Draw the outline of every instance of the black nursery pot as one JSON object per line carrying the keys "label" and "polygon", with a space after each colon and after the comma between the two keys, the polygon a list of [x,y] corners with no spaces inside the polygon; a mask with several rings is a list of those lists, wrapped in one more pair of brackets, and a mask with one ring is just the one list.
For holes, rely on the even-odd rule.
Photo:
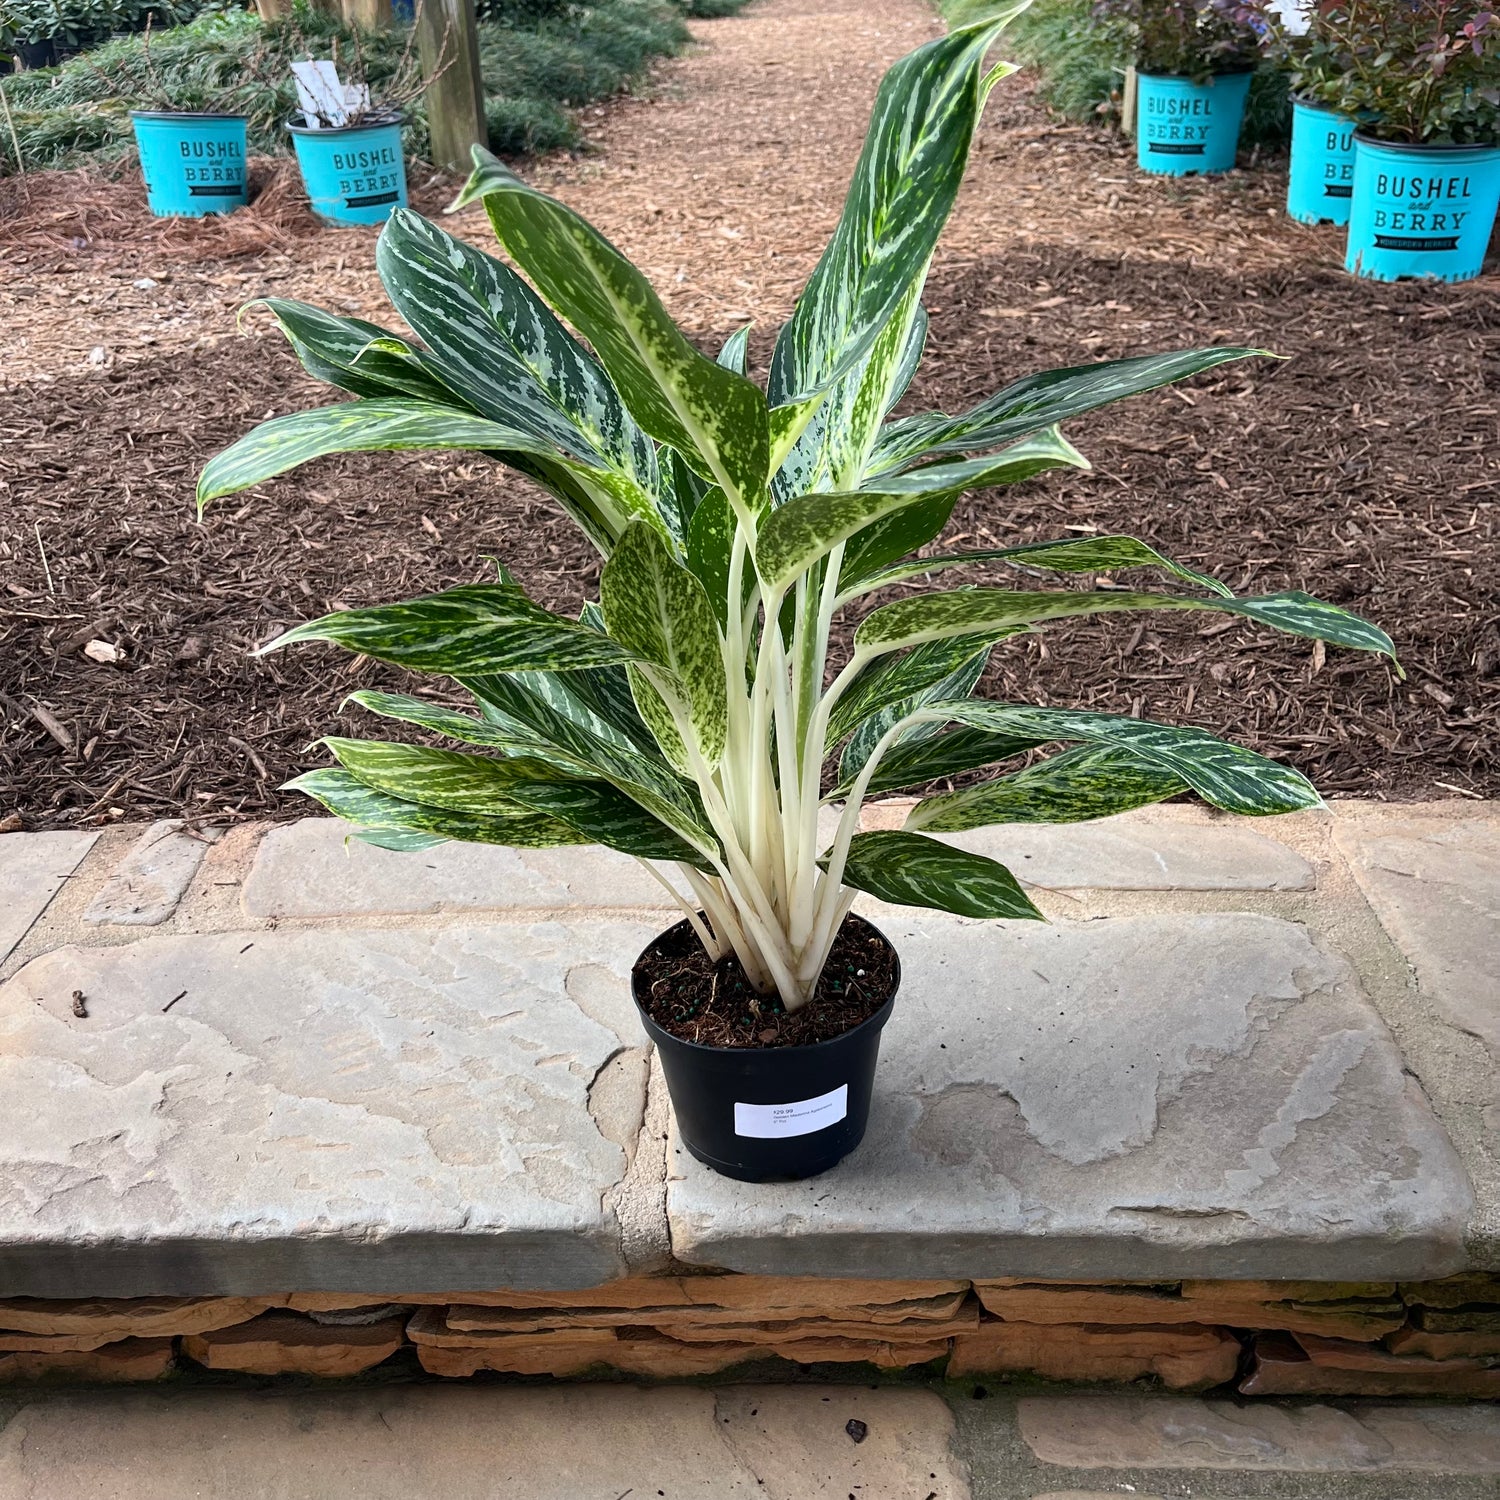
{"label": "black nursery pot", "polygon": [[49,38],[38,42],[16,42],[16,53],[20,56],[24,69],[33,70],[53,66],[57,60],[56,51],[53,40]]}
{"label": "black nursery pot", "polygon": [[658,1049],[681,1139],[693,1156],[724,1176],[751,1182],[803,1179],[827,1171],[855,1149],[865,1134],[882,1029],[891,1015],[900,982],[899,958],[882,933],[875,932],[891,951],[894,966],[891,993],[878,1012],[836,1038],[809,1045],[760,1048],[722,1048],[685,1041],[660,1027],[642,1005],[642,965],[657,947],[682,938],[686,920],[658,936],[643,952],[632,973],[632,991],[646,1032]]}

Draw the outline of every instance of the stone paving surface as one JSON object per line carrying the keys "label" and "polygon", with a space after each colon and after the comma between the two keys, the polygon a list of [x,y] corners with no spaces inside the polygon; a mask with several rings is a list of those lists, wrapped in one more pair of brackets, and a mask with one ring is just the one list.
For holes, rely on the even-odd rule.
{"label": "stone paving surface", "polygon": [[[63,949],[33,962],[0,998],[0,1098],[29,1101],[0,1144],[0,1280],[14,1295],[65,1296],[82,1285],[103,1296],[322,1289],[380,1285],[419,1292],[490,1285],[590,1285],[624,1271],[619,1229],[607,1199],[622,1181],[643,1121],[645,1071],[624,973],[653,927],[594,921],[418,932],[345,929],[169,938],[110,949]],[[605,1119],[590,1110],[590,1090],[606,1064],[633,1045],[639,1050],[636,1097]],[[82,989],[88,1017],[75,1016],[70,996]]]}
{"label": "stone paving surface", "polygon": [[453,846],[405,857],[345,842],[343,825],[320,819],[184,847],[180,830],[0,836],[0,1025],[0,1180],[0,1295],[186,1294],[584,1284],[681,1259],[785,1275],[1417,1279],[1500,1265],[1495,1066],[1495,809],[1455,804],[1393,808],[1338,803],[1331,812],[1240,825],[1192,808],[1165,808],[1068,830],[990,830],[974,839],[1012,858],[1053,924],[984,925],[861,903],[900,943],[907,979],[886,1037],[870,1136],[856,1156],[816,1183],[746,1190],[665,1151],[667,1104],[627,994],[627,969],[646,938],[673,918],[664,894],[631,862],[589,849],[536,854]]}
{"label": "stone paving surface", "polygon": [[0,834],[0,962],[10,954],[93,846],[97,836],[89,833],[50,832],[33,834]]}
{"label": "stone paving surface", "polygon": [[86,910],[84,920],[91,923],[130,926],[157,926],[172,915],[200,867],[207,849],[220,837],[222,829],[210,829],[199,832],[187,828],[181,820],[164,820],[151,825],[109,878]]}
{"label": "stone paving surface", "polygon": [[1493,1500],[1500,1467],[1500,1408],[1379,1403],[1245,1405],[1160,1395],[1024,1394],[953,1387],[885,1387],[797,1382],[780,1385],[640,1388],[628,1385],[375,1386],[338,1391],[229,1389],[0,1394],[0,1495],[12,1500],[189,1500],[233,1496],[272,1500],[652,1500],[1087,1500],[1128,1495],[1138,1500]]}
{"label": "stone paving surface", "polygon": [[667,899],[660,886],[632,858],[602,849],[516,850],[484,845],[451,843],[416,854],[393,853],[349,838],[349,824],[333,819],[310,819],[273,829],[262,843],[243,892],[244,911],[251,917],[313,917],[504,910],[566,909],[583,906],[660,908]]}
{"label": "stone paving surface", "polygon": [[[951,1451],[953,1419],[941,1397],[928,1391],[801,1387],[657,1388],[582,1385],[531,1389],[488,1387],[251,1395],[237,1392],[98,1394],[35,1400],[8,1413],[0,1404],[0,1492],[9,1500],[179,1500],[239,1496],[263,1500],[616,1500],[666,1496],[673,1500],[840,1500],[970,1500],[964,1465]],[[861,1441],[850,1436],[850,1423],[863,1425]]]}
{"label": "stone paving surface", "polygon": [[956,1275],[1147,1281],[1171,1276],[1336,1278],[1355,1261],[1372,1277],[1442,1275],[1459,1268],[1469,1191],[1459,1162],[1345,959],[1313,943],[1304,927],[1256,914],[1200,914],[1000,928],[925,915],[884,922],[903,959],[903,992],[885,1033],[867,1142],[838,1172],[797,1184],[743,1184],[717,1175],[674,1148],[667,1200],[674,1251],[682,1258],[744,1271],[831,1274],[852,1263],[880,1276]]}

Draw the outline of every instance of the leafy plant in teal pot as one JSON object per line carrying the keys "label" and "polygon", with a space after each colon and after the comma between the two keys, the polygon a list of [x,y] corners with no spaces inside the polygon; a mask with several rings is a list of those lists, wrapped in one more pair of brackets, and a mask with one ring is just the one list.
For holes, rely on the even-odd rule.
{"label": "leafy plant in teal pot", "polygon": [[[1058,430],[1064,420],[1256,353],[1224,346],[1028,374],[966,411],[892,416],[924,352],[923,284],[988,94],[1012,69],[985,61],[1000,21],[961,27],[900,60],[885,77],[839,226],[776,343],[764,387],[747,377],[745,330],[712,359],[691,345],[626,256],[573,211],[480,150],[458,204],[482,203],[518,273],[411,212],[394,214],[378,242],[378,272],[414,338],[287,300],[269,304],[307,369],[358,399],[267,421],[208,464],[198,490],[202,505],[327,454],[390,449],[476,449],[544,487],[602,555],[600,598],[572,620],[542,607],[508,574],[427,597],[344,611],[297,626],[263,649],[315,640],[456,682],[474,702],[466,713],[390,691],[352,695],[371,714],[429,731],[444,747],[335,736],[325,741],[334,763],[289,783],[353,824],[359,838],[398,851],[459,839],[530,848],[597,843],[647,862],[672,889],[705,991],[666,1015],[636,983],[649,1030],[740,1069],[722,1088],[721,1111],[799,1105],[821,1080],[846,1114],[777,1140],[758,1115],[728,1138],[805,1152],[780,1175],[818,1169],[858,1142],[869,1083],[816,1072],[818,1058],[846,1037],[787,1043],[820,1004],[870,974],[853,967],[819,990],[830,952],[860,925],[848,912],[857,893],[974,918],[1038,919],[1026,890],[1003,864],[945,843],[940,835],[1001,823],[1062,823],[1104,816],[1190,792],[1227,811],[1257,816],[1317,807],[1318,793],[1296,770],[1202,732],[1094,711],[982,700],[973,694],[992,651],[1026,632],[1091,616],[1167,610],[1233,615],[1314,640],[1391,655],[1391,640],[1374,625],[1298,591],[1245,597],[1129,536],[1074,538],[976,552],[942,547],[943,530],[960,495],[1088,463]],[[967,785],[920,800],[900,830],[859,831],[866,799],[956,776]],[[680,1059],[667,1069],[687,1145],[736,1175],[778,1175],[775,1158],[749,1163],[706,1146],[703,1119],[687,1127]],[[703,1022],[722,991],[752,1018],[750,1031],[705,1046]],[[1154,573],[1136,589],[1044,586],[1048,576]],[[968,563],[1014,563],[1015,588],[956,583]],[[829,640],[836,620],[855,620],[851,653],[832,671]],[[891,997],[876,993],[852,1035],[880,1022]]]}

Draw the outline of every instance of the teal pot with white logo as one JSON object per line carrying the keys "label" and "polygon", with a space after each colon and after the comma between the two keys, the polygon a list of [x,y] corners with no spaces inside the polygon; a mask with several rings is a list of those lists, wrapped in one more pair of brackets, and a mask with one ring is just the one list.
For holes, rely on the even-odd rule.
{"label": "teal pot with white logo", "polygon": [[389,114],[354,126],[316,129],[303,125],[289,125],[301,173],[314,213],[326,221],[341,224],[382,224],[395,208],[407,205],[406,180],[401,138],[402,116]]}
{"label": "teal pot with white logo", "polygon": [[1142,170],[1152,174],[1178,176],[1228,172],[1234,165],[1252,74],[1248,71],[1215,75],[1202,84],[1176,75],[1139,74],[1136,121],[1137,163]]}
{"label": "teal pot with white logo", "polygon": [[1349,222],[1353,180],[1355,120],[1315,104],[1294,99],[1287,209],[1289,216],[1306,224],[1330,223],[1343,226]]}
{"label": "teal pot with white logo", "polygon": [[244,115],[155,111],[132,111],[132,120],[151,214],[160,217],[194,217],[231,212],[247,203],[247,123]]}
{"label": "teal pot with white logo", "polygon": [[1346,269],[1359,277],[1375,280],[1426,279],[1460,283],[1480,274],[1500,202],[1500,145],[1417,145],[1379,141],[1357,130]]}

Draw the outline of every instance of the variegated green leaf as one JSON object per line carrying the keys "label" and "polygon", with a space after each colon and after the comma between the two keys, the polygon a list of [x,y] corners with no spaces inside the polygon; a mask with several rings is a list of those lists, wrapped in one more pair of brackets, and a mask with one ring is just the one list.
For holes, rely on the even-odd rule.
{"label": "variegated green leaf", "polygon": [[633,666],[626,669],[633,700],[641,717],[650,730],[662,754],[671,767],[685,778],[690,778],[694,771],[693,763],[672,708],[651,681],[638,667]]}
{"label": "variegated green leaf", "polygon": [[702,863],[699,853],[618,789],[603,781],[580,779],[542,761],[528,758],[500,758],[393,743],[330,737],[324,741],[346,771],[376,791],[409,799],[425,805],[476,816],[501,815],[514,804],[563,822],[591,841],[643,858]]}
{"label": "variegated green leaf", "polygon": [[[874,771],[867,787],[867,796],[914,787],[1009,759],[1044,742],[1032,738],[960,727],[954,729],[901,739],[884,754]],[[849,795],[854,777],[843,773],[839,783],[829,795],[830,800]],[[930,724],[925,728],[940,731],[943,726]]]}
{"label": "variegated green leaf", "polygon": [[446,737],[516,755],[537,754],[538,746],[525,734],[410,695],[361,689],[349,695],[345,702],[352,702],[384,718],[411,724]]}
{"label": "variegated green leaf", "polygon": [[309,374],[328,383],[365,397],[404,396],[445,404],[461,404],[458,397],[428,368],[422,355],[412,350],[388,331],[363,320],[338,316],[298,301],[268,297],[259,302],[271,312]]}
{"label": "variegated green leaf", "polygon": [[635,653],[612,639],[546,611],[512,585],[470,585],[400,603],[337,612],[295,627],[260,649],[265,653],[299,641],[324,641],[413,670],[445,673],[452,676],[539,670],[566,671],[635,660]]}
{"label": "variegated green leaf", "polygon": [[442,835],[406,831],[393,829],[356,828],[351,831],[351,836],[357,841],[394,852],[420,852],[451,841]]}
{"label": "variegated green leaf", "polygon": [[584,488],[596,509],[610,509],[612,526],[617,533],[638,501],[633,484],[615,473],[558,455],[545,441],[454,408],[415,400],[381,398],[356,400],[267,420],[208,462],[198,480],[199,511],[213,500],[258,484],[314,459],[339,453],[456,448],[489,452],[513,462],[516,455],[533,456],[544,472],[563,471],[572,484]]}
{"label": "variegated green leaf", "polygon": [[[1037,741],[1081,741],[1115,746],[1139,761],[1179,777],[1203,799],[1225,810],[1248,815],[1272,815],[1316,807],[1322,804],[1314,787],[1297,770],[1222,740],[1200,729],[1168,726],[1119,715],[968,700],[934,705],[934,710],[953,722],[990,732],[1034,737]],[[940,808],[942,798],[928,799]]]}
{"label": "variegated green leaf", "polygon": [[[984,671],[992,648],[986,643],[958,665],[955,670],[925,688],[870,715],[862,721],[848,739],[840,760],[840,789],[847,789],[866,762],[881,738],[901,720],[930,703],[964,697],[972,693]],[[920,737],[941,734],[942,724],[923,724],[909,728],[897,741],[898,745]]]}
{"label": "variegated green leaf", "polygon": [[1288,633],[1394,657],[1394,647],[1384,631],[1345,610],[1296,591],[1246,598],[1187,598],[1122,591],[1102,593],[1076,592],[1035,593],[992,588],[974,588],[913,597],[878,608],[862,620],[855,633],[856,648],[871,652],[883,652],[988,630],[1028,626],[1048,620],[1133,610],[1179,610],[1220,612],[1245,616]]}
{"label": "variegated green leaf", "polygon": [[526,184],[487,151],[474,147],[475,169],[454,207],[482,199],[498,238],[552,306],[587,338],[633,416],[649,434],[679,450],[700,473],[722,485],[738,510],[753,506],[768,480],[767,404],[763,393],[747,380],[700,354],[671,320],[648,281],[598,231],[565,205]]}
{"label": "variegated green leaf", "polygon": [[741,376],[747,376],[748,340],[751,325],[747,324],[727,337],[717,357],[717,363],[726,369]]}
{"label": "variegated green leaf", "polygon": [[[353,702],[382,717],[408,723],[465,743],[480,745],[506,754],[542,760],[564,772],[587,779],[597,776],[596,768],[568,750],[542,739],[525,726],[515,723],[504,724],[449,709],[409,695],[364,690],[351,694],[347,702]],[[545,676],[549,682],[562,680],[561,675],[525,673],[512,680],[525,680]]]}
{"label": "variegated green leaf", "polygon": [[856,489],[864,480],[882,420],[904,393],[921,352],[926,320],[919,301],[934,247],[952,206],[988,89],[983,57],[1003,20],[957,29],[896,63],[882,82],[863,151],[836,232],[776,346],[768,385],[774,406],[820,390],[828,394],[778,471],[773,486],[778,499],[815,491]]}
{"label": "variegated green leaf", "polygon": [[[861,157],[835,233],[775,346],[769,388],[773,405],[782,405],[833,385],[867,355],[881,334],[900,321],[887,371],[860,385],[868,397],[877,386],[890,395],[906,344],[928,262],[958,191],[980,109],[984,54],[999,28],[995,24],[957,30],[924,46],[897,62],[882,79]],[[827,430],[841,433],[856,392],[844,392]],[[796,489],[815,488],[797,478]]]}
{"label": "variegated green leaf", "polygon": [[383,833],[409,836],[391,840],[366,838],[387,848],[429,848],[431,840],[455,840],[527,848],[540,848],[582,844],[590,841],[567,824],[513,804],[502,811],[481,817],[424,805],[376,791],[346,771],[331,769],[312,770],[286,783],[284,787],[306,793],[336,815],[360,826],[362,834]]}
{"label": "variegated green leaf", "polygon": [[[706,496],[694,514],[688,537],[687,566],[703,585],[721,630],[728,628],[728,596],[732,546],[736,528],[736,519],[723,492],[715,486]],[[754,572],[747,560],[742,581],[742,606],[754,584]]]}
{"label": "variegated green leaf", "polygon": [[464,402],[485,417],[528,434],[589,467],[609,470],[617,477],[611,491],[632,516],[674,523],[675,511],[659,507],[656,498],[660,485],[654,445],[629,415],[599,364],[583,349],[530,287],[512,270],[409,210],[398,209],[387,223],[377,244],[377,269],[394,305],[430,349],[427,360]]}
{"label": "variegated green leaf", "polygon": [[[678,777],[657,751],[642,753],[627,737],[601,725],[597,714],[558,689],[562,675],[522,674],[463,679],[463,685],[476,695],[486,718],[507,733],[537,738],[554,754],[587,765],[597,777],[607,781],[708,855],[719,853],[694,786]],[[570,681],[582,675],[566,674]]]}
{"label": "variegated green leaf", "polygon": [[960,831],[1000,823],[1070,823],[1108,816],[1162,801],[1189,790],[1188,784],[1172,769],[1144,760],[1118,744],[1095,744],[1076,747],[999,778],[954,792],[926,798],[908,817],[907,827],[932,832]]}
{"label": "variegated green leaf", "polygon": [[820,391],[806,397],[772,408],[769,413],[770,470],[775,479],[775,494],[778,499],[797,492],[786,470],[789,458],[814,423],[828,396],[828,391]]}
{"label": "variegated green leaf", "polygon": [[840,577],[848,582],[843,595],[871,591],[899,581],[959,566],[995,561],[1066,572],[1106,572],[1139,567],[1156,567],[1223,597],[1233,597],[1232,591],[1213,577],[1176,562],[1137,539],[1120,534],[1024,544],[1012,547],[933,555],[883,568],[853,579],[846,570]]}
{"label": "variegated green leaf", "polygon": [[1054,429],[985,459],[939,465],[892,477],[890,488],[882,492],[810,493],[791,499],[770,513],[758,537],[756,552],[759,575],[771,586],[786,586],[837,545],[891,513],[923,501],[956,495],[970,488],[1019,483],[1049,469],[1065,466],[1088,468],[1088,461]]}
{"label": "variegated green leaf", "polygon": [[925,350],[929,327],[929,319],[926,310],[919,302],[915,310],[906,334],[906,342],[903,347],[890,384],[889,403],[883,417],[905,396],[918,369]]}
{"label": "variegated green leaf", "polygon": [[858,532],[846,543],[839,581],[840,599],[846,599],[855,592],[858,581],[933,542],[946,528],[958,496],[952,493],[896,510]]}
{"label": "variegated green leaf", "polygon": [[857,834],[851,842],[842,882],[893,904],[932,908],[972,918],[1045,920],[1008,869],[996,861],[907,831],[881,831]]}
{"label": "variegated green leaf", "polygon": [[961,638],[944,639],[926,644],[901,655],[875,657],[860,670],[830,713],[827,744],[835,745],[860,724],[889,707],[914,698],[934,684],[966,669],[976,654],[1018,630],[1019,626]]}
{"label": "variegated green leaf", "polygon": [[1108,404],[1170,384],[1231,361],[1266,355],[1267,351],[1242,347],[1216,347],[1139,357],[1042,372],[1021,379],[957,417],[933,413],[921,414],[891,422],[882,430],[868,469],[877,476],[923,459],[996,447]]}
{"label": "variegated green leaf", "polygon": [[[698,751],[709,768],[716,766],[723,753],[727,728],[727,700],[723,658],[717,622],[704,587],[693,574],[676,562],[653,530],[636,522],[626,531],[601,575],[601,602],[610,634],[641,661],[650,662],[680,684]],[[638,692],[636,700],[649,724],[653,719]]]}

